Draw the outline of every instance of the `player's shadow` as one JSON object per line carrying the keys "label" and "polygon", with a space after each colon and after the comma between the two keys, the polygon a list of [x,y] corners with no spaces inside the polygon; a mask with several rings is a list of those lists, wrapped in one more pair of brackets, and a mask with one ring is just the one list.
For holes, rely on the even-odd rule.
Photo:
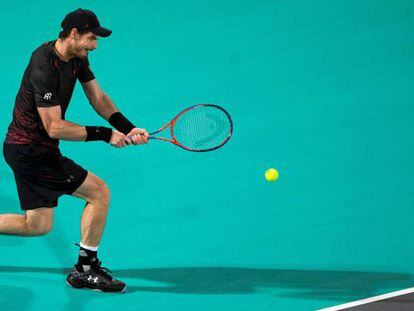
{"label": "player's shadow", "polygon": [[379,272],[337,271],[301,270],[266,269],[244,268],[213,267],[191,267],[187,268],[165,268],[122,270],[114,271],[119,278],[133,278],[158,282],[161,285],[137,286],[129,286],[129,292],[143,291],[182,294],[196,294],[213,295],[222,294],[226,295],[233,294],[253,294],[267,288],[291,289],[292,293],[280,295],[284,297],[293,297],[305,299],[345,300],[378,294],[378,289],[382,290],[411,287],[414,282],[414,276],[407,274]]}
{"label": "player's shadow", "polygon": [[[346,301],[356,298],[372,296],[378,294],[378,290],[384,291],[411,287],[414,283],[414,276],[409,274],[382,272],[344,271],[302,270],[266,269],[221,267],[181,267],[177,268],[159,268],[114,270],[114,274],[117,278],[124,279],[128,284],[128,279],[137,279],[133,283],[144,284],[128,286],[128,293],[141,292],[154,292],[178,294],[217,295],[246,294],[253,294],[267,288],[283,289],[284,294],[277,294],[284,297],[307,299],[340,300]],[[0,273],[45,273],[66,275],[70,271],[67,269],[0,266]],[[286,289],[291,289],[291,293],[286,293]]]}
{"label": "player's shadow", "polygon": [[26,310],[30,310],[31,304],[34,299],[34,295],[31,290],[24,287],[19,287],[7,285],[0,284],[0,310],[19,310],[23,311]]}

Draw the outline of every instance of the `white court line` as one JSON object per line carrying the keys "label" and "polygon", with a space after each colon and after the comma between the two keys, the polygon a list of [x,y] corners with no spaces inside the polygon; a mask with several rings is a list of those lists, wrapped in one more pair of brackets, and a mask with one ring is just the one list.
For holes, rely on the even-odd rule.
{"label": "white court line", "polygon": [[353,307],[378,301],[398,296],[403,295],[414,292],[414,287],[410,288],[393,292],[373,297],[344,304],[332,307],[316,310],[319,311],[335,311]]}

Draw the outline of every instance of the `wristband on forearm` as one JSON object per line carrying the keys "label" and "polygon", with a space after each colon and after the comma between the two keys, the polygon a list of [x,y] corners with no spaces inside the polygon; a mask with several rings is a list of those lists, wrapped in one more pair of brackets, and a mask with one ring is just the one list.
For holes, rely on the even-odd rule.
{"label": "wristband on forearm", "polygon": [[111,125],[116,129],[122,133],[126,135],[135,127],[121,112],[115,112],[110,116],[108,120]]}
{"label": "wristband on forearm", "polygon": [[85,129],[86,127],[87,136],[85,141],[96,141],[100,140],[109,143],[111,139],[112,135],[112,129],[107,127],[93,126],[86,126]]}

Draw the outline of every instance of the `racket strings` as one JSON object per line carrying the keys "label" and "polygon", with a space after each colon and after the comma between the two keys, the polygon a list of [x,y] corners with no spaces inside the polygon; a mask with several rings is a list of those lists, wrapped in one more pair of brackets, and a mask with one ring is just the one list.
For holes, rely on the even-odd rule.
{"label": "racket strings", "polygon": [[231,133],[231,122],[227,114],[223,111],[213,106],[203,106],[189,110],[181,115],[176,121],[173,128],[173,136],[179,143],[189,149],[202,151],[215,148],[223,144],[229,137]]}

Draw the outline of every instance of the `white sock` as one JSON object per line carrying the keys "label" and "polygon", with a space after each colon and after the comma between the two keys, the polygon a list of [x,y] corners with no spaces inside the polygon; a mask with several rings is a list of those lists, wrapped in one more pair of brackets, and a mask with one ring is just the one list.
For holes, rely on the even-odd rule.
{"label": "white sock", "polygon": [[80,245],[79,243],[80,247],[81,247],[88,250],[96,252],[97,250],[98,252],[98,246],[94,247],[86,245],[81,242],[80,241]]}

